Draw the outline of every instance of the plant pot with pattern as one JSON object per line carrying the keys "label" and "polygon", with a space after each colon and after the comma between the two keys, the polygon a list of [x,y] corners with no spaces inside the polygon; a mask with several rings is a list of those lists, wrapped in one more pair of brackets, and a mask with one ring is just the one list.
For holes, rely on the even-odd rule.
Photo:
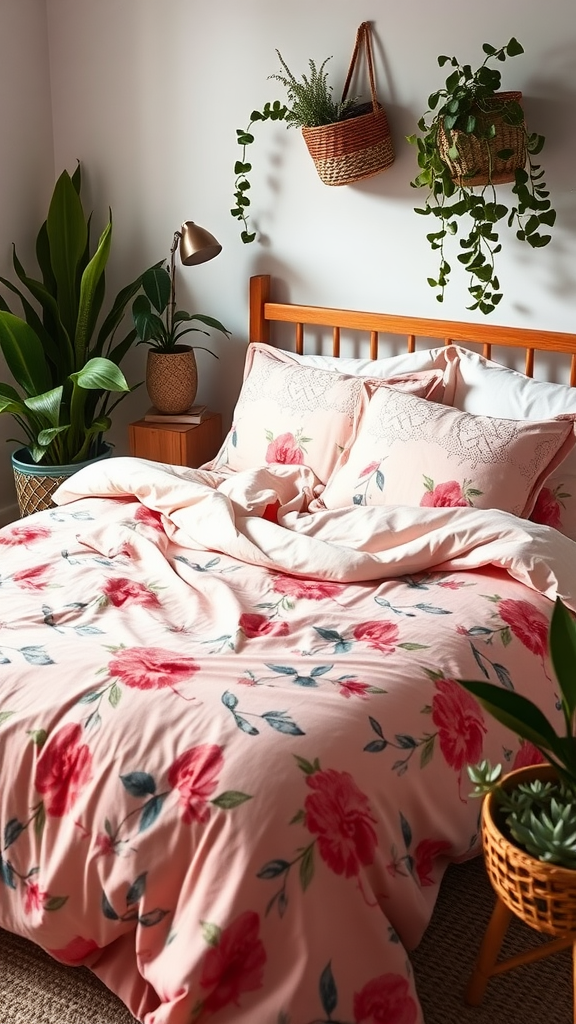
{"label": "plant pot with pattern", "polygon": [[116,337],[128,302],[141,289],[141,275],[120,291],[97,330],[105,294],[105,269],[110,251],[112,235],[111,217],[94,248],[90,241],[90,217],[86,218],[80,197],[81,173],[79,165],[71,177],[65,170],[57,180],[46,217],[36,240],[36,253],[40,274],[39,280],[27,274],[13,249],[13,270],[24,290],[0,276],[4,289],[18,296],[25,318],[13,314],[5,298],[0,294],[0,348],[18,389],[9,384],[0,384],[0,413],[11,414],[21,433],[20,448],[13,462],[21,517],[52,505],[52,494],[60,482],[88,461],[105,457],[111,449],[103,442],[103,434],[110,428],[112,408],[131,390],[118,364],[135,341],[136,330],[129,330],[120,340]]}
{"label": "plant pot with pattern", "polygon": [[[502,292],[495,268],[495,257],[501,250],[499,228],[502,223],[515,230],[517,238],[535,248],[546,246],[552,238],[546,231],[555,224],[556,213],[552,208],[542,168],[532,159],[543,149],[544,137],[527,131],[519,92],[501,92],[501,72],[488,66],[490,60],[502,61],[525,52],[514,36],[505,46],[497,48],[488,43],[483,44],[485,59],[476,71],[445,55],[438,57],[438,65],[450,64],[452,70],[443,87],[429,96],[428,109],[417,124],[421,134],[408,136],[408,141],[417,147],[419,172],[410,185],[429,190],[424,206],[415,210],[419,214],[437,218],[437,230],[427,233],[427,239],[433,251],[439,254],[438,276],[428,278],[429,285],[435,289],[437,301],[442,302],[452,269],[445,255],[445,242],[458,234],[459,224],[465,226],[457,258],[469,275],[468,290],[473,303],[467,308],[490,314],[502,299]],[[512,203],[495,189],[504,183],[512,183]]]}
{"label": "plant pot with pattern", "polygon": [[183,414],[193,403],[196,396],[198,381],[195,351],[199,349],[208,352],[216,358],[216,354],[204,346],[182,344],[180,339],[190,332],[200,332],[208,336],[210,332],[200,327],[190,326],[192,321],[197,321],[206,327],[220,332],[229,337],[229,332],[218,319],[202,314],[190,314],[176,308],[174,272],[163,266],[152,268],[143,275],[142,281],[143,293],[136,298],[132,307],[133,317],[138,344],[150,345],[146,370],[146,388],[154,407],[163,414]]}

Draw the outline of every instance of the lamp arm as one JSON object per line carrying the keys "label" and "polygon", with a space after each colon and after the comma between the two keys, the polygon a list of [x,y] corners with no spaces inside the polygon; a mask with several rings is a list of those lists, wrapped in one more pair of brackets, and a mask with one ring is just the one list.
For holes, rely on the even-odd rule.
{"label": "lamp arm", "polygon": [[175,282],[175,253],[182,235],[180,231],[176,230],[174,234],[173,242],[170,251],[170,299],[167,312],[167,331],[169,336],[171,335],[173,328],[174,317],[176,305]]}

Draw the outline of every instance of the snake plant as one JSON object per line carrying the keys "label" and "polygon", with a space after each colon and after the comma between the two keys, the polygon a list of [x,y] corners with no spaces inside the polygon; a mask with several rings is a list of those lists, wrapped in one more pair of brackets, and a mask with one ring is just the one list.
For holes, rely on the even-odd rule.
{"label": "snake plant", "polygon": [[[24,316],[17,316],[0,293],[0,345],[6,364],[19,390],[10,384],[0,382],[0,412],[12,415],[23,435],[20,440],[36,463],[44,465],[66,465],[86,460],[98,451],[103,433],[111,427],[110,411],[131,390],[119,365],[137,336],[133,327],[119,341],[115,338],[128,302],[141,288],[142,275],[121,290],[98,328],[105,296],[105,269],[109,258],[112,238],[112,215],[91,252],[91,214],[87,219],[80,199],[81,171],[79,165],[71,177],[65,170],[55,184],[46,219],[37,236],[35,251],[41,279],[28,276],[13,247],[13,268],[22,288],[0,276],[4,289],[18,297]],[[120,396],[109,406],[111,394]]]}

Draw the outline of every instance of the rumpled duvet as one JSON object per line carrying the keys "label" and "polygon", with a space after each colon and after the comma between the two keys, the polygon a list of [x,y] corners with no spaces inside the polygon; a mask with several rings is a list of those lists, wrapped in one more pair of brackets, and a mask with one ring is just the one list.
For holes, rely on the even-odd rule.
{"label": "rumpled duvet", "polygon": [[479,851],[479,805],[469,794],[466,766],[485,756],[510,768],[533,759],[536,752],[487,716],[456,679],[484,678],[532,697],[552,720],[560,714],[546,640],[553,599],[558,593],[574,610],[576,545],[553,530],[499,512],[460,508],[360,508],[312,512],[315,479],[306,467],[276,466],[228,476],[117,457],[83,470],[58,490],[57,507],[0,530],[0,927],[30,938],[67,965],[87,964],[145,1024],[316,1024],[422,1024],[408,953],[426,929],[445,867]]}

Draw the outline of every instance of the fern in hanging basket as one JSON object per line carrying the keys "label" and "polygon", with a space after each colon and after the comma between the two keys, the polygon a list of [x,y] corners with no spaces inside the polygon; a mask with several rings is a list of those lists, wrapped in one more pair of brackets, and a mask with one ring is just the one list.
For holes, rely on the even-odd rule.
{"label": "fern in hanging basket", "polygon": [[[525,52],[514,36],[500,49],[484,42],[485,59],[477,70],[459,63],[456,57],[441,55],[438,59],[439,66],[450,65],[452,69],[443,88],[429,95],[427,111],[417,124],[421,134],[407,137],[408,142],[417,146],[419,171],[411,187],[429,189],[424,206],[415,208],[416,213],[438,219],[437,229],[426,234],[429,245],[439,256],[438,276],[428,278],[429,285],[436,289],[436,299],[442,303],[452,270],[445,253],[446,243],[462,229],[457,258],[469,275],[470,309],[490,314],[502,299],[502,289],[496,273],[495,258],[502,248],[499,235],[501,224],[516,230],[516,237],[534,248],[546,247],[552,236],[545,232],[554,225],[556,213],[552,208],[543,170],[534,160],[544,147],[545,137],[527,131],[520,102],[521,94],[500,92],[501,72],[488,66],[490,60],[504,61]],[[513,202],[509,205],[495,187],[511,181]]]}

